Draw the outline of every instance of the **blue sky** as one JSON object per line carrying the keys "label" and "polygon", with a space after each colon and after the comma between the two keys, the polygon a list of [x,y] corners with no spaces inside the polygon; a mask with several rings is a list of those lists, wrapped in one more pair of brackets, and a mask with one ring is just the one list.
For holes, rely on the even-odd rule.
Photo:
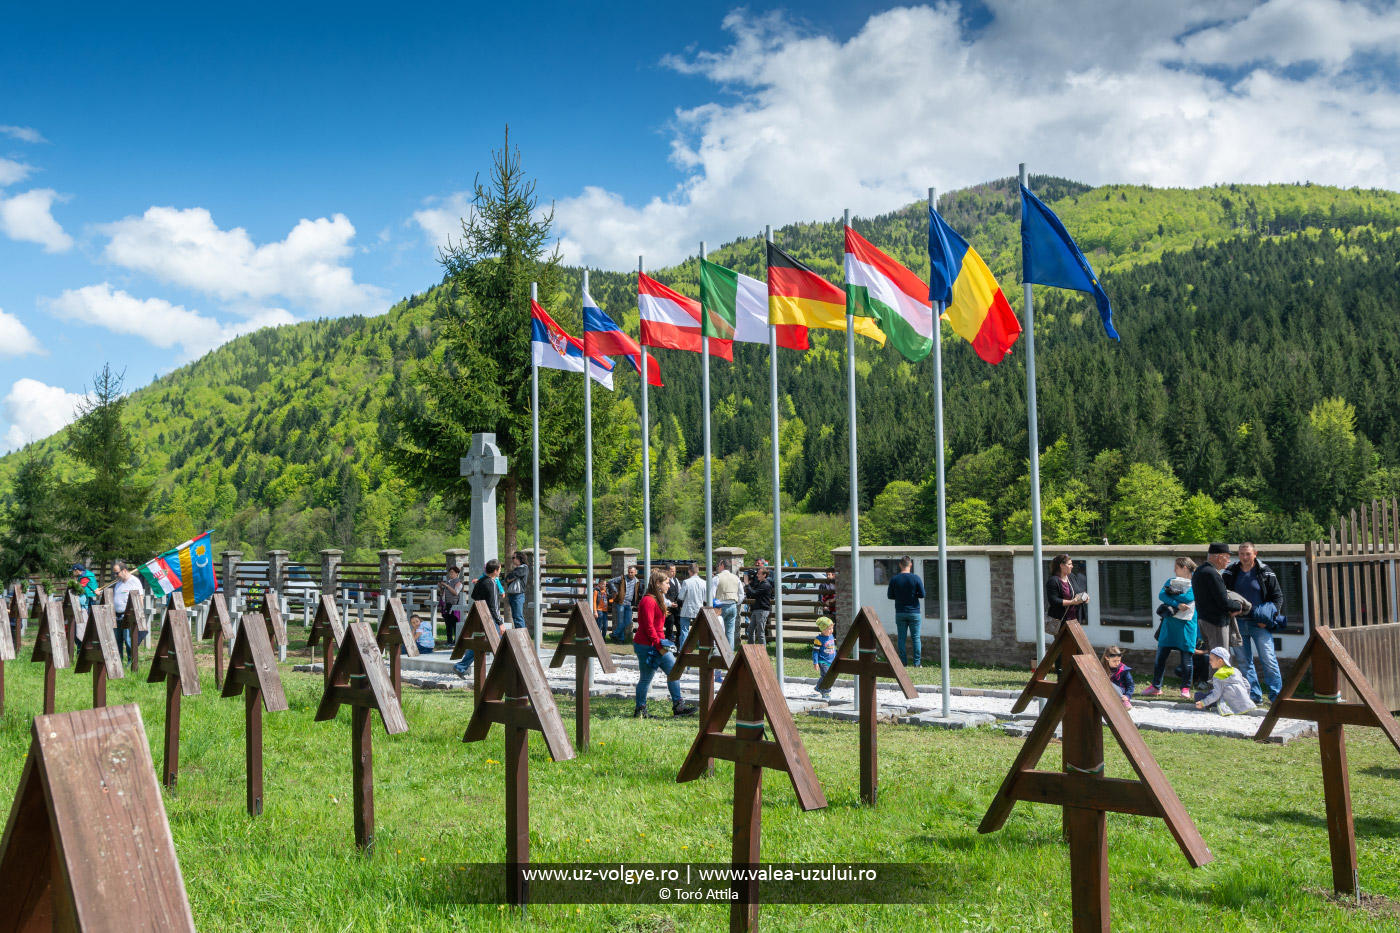
{"label": "blue sky", "polygon": [[439,278],[434,249],[462,213],[464,193],[508,124],[544,199],[557,201],[560,242],[569,260],[622,269],[643,252],[657,265],[682,259],[701,237],[719,243],[765,224],[895,209],[933,184],[945,189],[1013,173],[1016,163],[1085,180],[1194,185],[1225,181],[1296,181],[1396,187],[1400,130],[1395,54],[1400,42],[1396,8],[1336,0],[1139,2],[995,0],[908,7],[817,2],[790,9],[766,4],[420,4],[378,5],[240,4],[191,15],[188,5],[137,5],[137,11],[63,3],[0,11],[0,452],[62,426],[94,371],[106,361],[126,370],[130,389],[251,328],[332,314],[377,312]]}

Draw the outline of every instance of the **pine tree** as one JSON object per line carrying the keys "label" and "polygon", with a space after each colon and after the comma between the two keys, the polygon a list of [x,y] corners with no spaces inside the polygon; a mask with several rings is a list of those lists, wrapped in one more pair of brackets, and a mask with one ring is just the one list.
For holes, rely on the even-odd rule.
{"label": "pine tree", "polygon": [[13,503],[8,511],[0,538],[0,584],[32,575],[58,575],[62,573],[63,563],[58,531],[58,519],[54,509],[54,485],[51,463],[32,450],[21,460],[11,491]]}

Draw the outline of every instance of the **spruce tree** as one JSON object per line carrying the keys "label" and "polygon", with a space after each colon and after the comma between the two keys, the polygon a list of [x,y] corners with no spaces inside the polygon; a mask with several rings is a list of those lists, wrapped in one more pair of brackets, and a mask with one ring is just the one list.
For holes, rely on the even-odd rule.
{"label": "spruce tree", "polygon": [[63,571],[63,557],[58,533],[59,521],[54,508],[54,484],[51,463],[32,450],[22,458],[11,489],[12,502],[0,533],[0,584],[34,575],[61,575]]}

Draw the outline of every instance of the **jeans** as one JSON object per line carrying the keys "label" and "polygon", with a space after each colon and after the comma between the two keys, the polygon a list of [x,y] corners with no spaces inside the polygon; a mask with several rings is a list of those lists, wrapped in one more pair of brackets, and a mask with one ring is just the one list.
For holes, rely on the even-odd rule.
{"label": "jeans", "polygon": [[906,665],[910,664],[906,651],[906,638],[912,638],[913,667],[921,667],[921,620],[919,611],[896,611],[895,618],[897,629],[897,648],[901,661]]}
{"label": "jeans", "polygon": [[766,644],[766,631],[770,610],[751,610],[748,623],[747,639],[748,643],[762,645]]}
{"label": "jeans", "polygon": [[524,608],[525,604],[525,595],[523,592],[518,594],[507,594],[507,598],[510,606],[512,620],[515,627],[520,628],[526,628],[525,612]]}
{"label": "jeans", "polygon": [[614,640],[623,640],[631,626],[633,606],[626,601],[614,608],[614,629],[612,636]]}
{"label": "jeans", "polygon": [[1254,664],[1256,650],[1264,668],[1265,683],[1271,697],[1277,699],[1282,687],[1281,671],[1275,654],[1272,633],[1251,621],[1240,625],[1243,644],[1237,648],[1252,700],[1257,704],[1263,698]]}
{"label": "jeans", "polygon": [[718,605],[722,618],[725,632],[730,644],[731,650],[737,650],[736,635],[736,629],[739,607],[737,603],[732,602]]}
{"label": "jeans", "polygon": [[693,617],[685,617],[683,616],[679,618],[677,638],[674,640],[679,649],[684,647],[690,629],[693,621]]}
{"label": "jeans", "polygon": [[459,674],[465,677],[470,670],[474,660],[474,651],[469,649],[465,653],[458,663],[454,665],[454,671]]}
{"label": "jeans", "polygon": [[[634,643],[633,647],[639,663],[639,679],[635,696],[636,707],[641,708],[646,705],[649,687],[658,668],[669,675],[675,664],[675,654],[671,652],[662,652],[651,646]],[[678,681],[668,681],[668,689],[673,706],[678,705],[683,701]]]}
{"label": "jeans", "polygon": [[1193,681],[1194,653],[1180,651],[1175,648],[1159,645],[1156,651],[1151,685],[1160,690],[1164,678],[1166,665],[1170,655],[1174,650],[1180,655],[1182,663],[1177,670],[1182,682],[1183,687],[1192,687]]}
{"label": "jeans", "polygon": [[[117,635],[119,656],[131,662],[133,655],[130,637],[130,630],[126,628],[118,628],[116,631]],[[136,644],[138,648],[146,643],[148,632],[138,631]]]}

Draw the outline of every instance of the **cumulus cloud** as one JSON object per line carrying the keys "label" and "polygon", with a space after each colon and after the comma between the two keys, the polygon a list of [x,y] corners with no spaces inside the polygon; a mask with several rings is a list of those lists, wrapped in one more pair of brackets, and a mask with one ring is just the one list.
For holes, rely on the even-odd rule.
{"label": "cumulus cloud", "polygon": [[142,337],[163,350],[179,346],[185,359],[191,359],[241,334],[264,327],[296,322],[295,318],[284,309],[262,309],[232,324],[226,324],[200,313],[158,298],[139,299],[105,282],[74,290],[68,290],[45,303],[53,314],[66,319],[99,326],[114,332]]}
{"label": "cumulus cloud", "polygon": [[382,311],[387,295],[378,287],[355,282],[353,270],[345,263],[354,253],[355,228],[344,214],[313,220],[301,219],[283,240],[257,246],[244,228],[221,229],[204,208],[151,207],[140,217],[132,216],[98,228],[109,240],[102,255],[112,263],[150,275],[161,282],[183,286],[233,303],[234,308],[246,304],[255,305],[279,297],[329,315]]}
{"label": "cumulus cloud", "polygon": [[32,354],[41,354],[45,352],[39,342],[23,323],[15,316],[0,309],[0,357],[9,356],[14,357]]}
{"label": "cumulus cloud", "polygon": [[412,221],[418,225],[431,245],[437,247],[446,246],[449,240],[459,239],[461,234],[461,219],[467,216],[471,202],[471,192],[458,191],[444,197],[426,199],[424,208],[412,214]]}
{"label": "cumulus cloud", "polygon": [[32,189],[9,198],[0,197],[0,231],[11,239],[37,243],[44,246],[45,252],[54,253],[64,252],[72,248],[73,240],[62,228],[52,215],[52,203],[66,199],[52,189]]}
{"label": "cumulus cloud", "polygon": [[[671,191],[638,204],[597,186],[555,204],[563,252],[570,261],[628,269],[640,252],[658,264],[683,259],[701,238],[716,243],[792,220],[883,212],[920,198],[930,184],[945,190],[1015,173],[1017,161],[1027,161],[1032,171],[1084,180],[1190,187],[1219,182],[1313,181],[1332,185],[1400,186],[1400,88],[1367,72],[1367,54],[1394,47],[1395,11],[1342,0],[1271,0],[1265,3],[1158,0],[1119,5],[1098,0],[987,0],[991,22],[971,30],[956,4],[895,9],[875,14],[845,42],[804,30],[781,16],[733,12],[723,21],[733,40],[729,47],[666,60],[669,67],[713,81],[716,99],[673,115],[671,160],[684,177]],[[1287,67],[1304,61],[1320,65],[1295,74]]]}
{"label": "cumulus cloud", "polygon": [[15,382],[6,396],[0,400],[0,418],[9,424],[4,434],[0,436],[0,451],[11,450],[46,437],[61,429],[75,419],[78,406],[88,397],[82,394],[69,392],[61,387],[52,386],[31,378],[22,378]]}
{"label": "cumulus cloud", "polygon": [[5,135],[25,143],[43,143],[48,142],[38,131],[30,127],[11,125],[0,125],[0,135]]}
{"label": "cumulus cloud", "polygon": [[23,181],[32,172],[32,167],[24,163],[0,157],[0,188]]}

